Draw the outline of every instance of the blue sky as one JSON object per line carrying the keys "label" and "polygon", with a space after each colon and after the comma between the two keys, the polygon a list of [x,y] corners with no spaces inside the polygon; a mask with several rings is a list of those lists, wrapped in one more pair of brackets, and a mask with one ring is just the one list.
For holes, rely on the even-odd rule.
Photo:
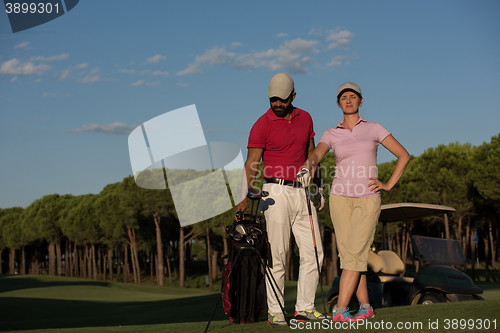
{"label": "blue sky", "polygon": [[[172,110],[195,103],[208,142],[231,142],[240,146],[245,157],[248,133],[252,125],[268,108],[267,89],[270,78],[277,72],[287,72],[294,78],[297,95],[294,105],[311,112],[317,137],[343,117],[334,98],[337,86],[346,81],[359,83],[365,100],[359,114],[367,119],[381,123],[414,155],[418,156],[428,148],[456,141],[478,145],[500,132],[500,114],[496,97],[500,88],[500,1],[198,1],[81,1],[73,10],[53,21],[22,32],[12,33],[6,13],[0,15],[0,207],[27,206],[38,198],[53,193],[78,195],[99,192],[108,184],[120,181],[132,173],[127,144],[128,134],[141,123]],[[392,161],[392,155],[380,148],[379,162]]]}

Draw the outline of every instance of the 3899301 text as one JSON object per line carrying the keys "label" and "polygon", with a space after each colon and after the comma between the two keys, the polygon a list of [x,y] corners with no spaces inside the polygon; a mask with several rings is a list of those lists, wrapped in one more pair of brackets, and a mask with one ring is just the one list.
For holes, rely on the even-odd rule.
{"label": "3899301 text", "polygon": [[42,14],[51,14],[52,12],[59,13],[60,8],[58,3],[53,4],[49,2],[50,3],[42,3],[44,2],[36,3],[19,3],[13,2],[15,3],[5,3],[6,11],[7,15],[12,13],[17,14],[28,14],[26,13],[35,14],[35,13]]}
{"label": "3899301 text", "polygon": [[443,319],[443,328],[447,330],[450,329],[454,330],[458,329],[463,330],[467,329],[470,330],[474,329],[475,330],[497,330],[497,319],[489,320],[491,319]]}

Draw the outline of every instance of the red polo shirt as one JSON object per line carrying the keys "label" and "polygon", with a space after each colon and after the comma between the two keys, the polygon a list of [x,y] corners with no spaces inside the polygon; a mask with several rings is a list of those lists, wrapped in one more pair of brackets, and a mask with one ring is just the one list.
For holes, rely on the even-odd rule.
{"label": "red polo shirt", "polygon": [[249,139],[247,148],[260,148],[264,149],[263,155],[264,173],[264,178],[278,178],[288,180],[296,180],[296,175],[300,170],[307,157],[308,141],[315,136],[312,119],[308,112],[297,108],[293,108],[291,119],[289,120],[276,116],[270,107],[267,112],[259,118],[250,131]]}

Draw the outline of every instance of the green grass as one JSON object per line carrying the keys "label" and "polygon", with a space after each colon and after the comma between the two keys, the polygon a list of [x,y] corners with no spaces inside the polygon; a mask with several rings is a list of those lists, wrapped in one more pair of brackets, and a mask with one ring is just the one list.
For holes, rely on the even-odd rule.
{"label": "green grass", "polygon": [[[220,293],[209,291],[205,288],[188,288],[141,286],[118,283],[99,282],[80,279],[42,276],[12,276],[0,275],[0,331],[60,332],[203,332]],[[497,331],[500,327],[500,283],[488,283],[482,282],[477,285],[483,288],[485,301],[481,301],[398,307],[394,308],[378,309],[375,317],[370,322],[374,325],[372,330],[367,330],[366,325],[355,331],[392,332],[434,332],[461,331],[463,330],[444,330],[445,319],[497,319]],[[288,327],[272,327],[267,325],[265,315],[261,319],[260,323],[245,325],[229,325],[228,318],[224,314],[220,303],[209,332],[274,332],[289,331]],[[296,293],[296,282],[286,282],[286,311],[293,315]],[[407,330],[396,329],[397,321],[409,324],[413,322],[422,323],[422,326]],[[439,330],[429,330],[428,324],[439,320]],[[319,310],[323,309],[320,292],[318,293],[316,306]],[[387,328],[388,321],[393,325],[392,329],[382,329],[382,320]],[[483,332],[491,332],[495,330],[483,330]],[[325,294],[329,288],[324,286]]]}

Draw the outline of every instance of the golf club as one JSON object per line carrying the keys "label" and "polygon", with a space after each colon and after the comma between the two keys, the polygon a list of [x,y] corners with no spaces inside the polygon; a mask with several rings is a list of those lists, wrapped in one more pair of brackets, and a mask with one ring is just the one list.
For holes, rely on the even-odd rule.
{"label": "golf club", "polygon": [[310,200],[309,196],[310,194],[308,186],[304,186],[305,190],[306,197],[311,228],[314,248],[317,266],[319,277],[319,282],[321,290],[322,297],[324,309],[324,316],[327,317],[326,305],[325,300],[321,278],[321,272],[319,263],[318,254],[315,236],[314,226],[311,207]]}

